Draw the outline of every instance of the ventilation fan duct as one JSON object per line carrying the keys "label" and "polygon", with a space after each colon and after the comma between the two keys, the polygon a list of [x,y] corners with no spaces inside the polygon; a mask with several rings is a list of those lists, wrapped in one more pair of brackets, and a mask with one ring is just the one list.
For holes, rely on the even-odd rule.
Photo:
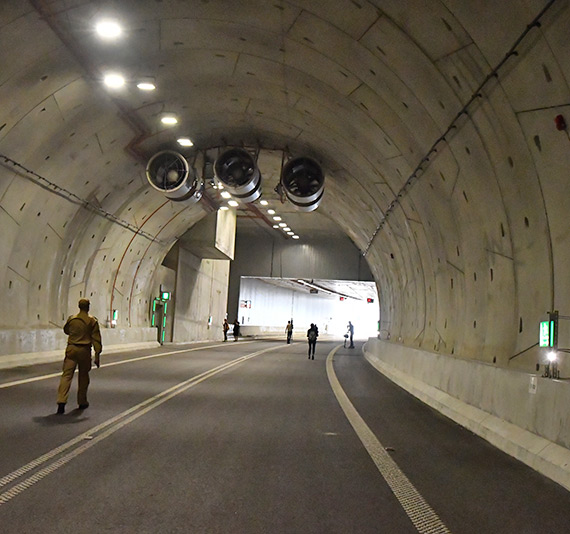
{"label": "ventilation fan duct", "polygon": [[190,167],[186,159],[180,154],[174,151],[165,150],[157,153],[149,160],[146,169],[146,173],[147,179],[153,188],[165,194],[168,199],[175,201],[187,201],[196,202],[201,199],[203,192],[203,180],[197,176],[195,170]]}
{"label": "ventilation fan duct", "polygon": [[262,192],[261,183],[261,174],[251,154],[245,150],[240,148],[233,148],[222,153],[216,160],[214,167],[215,175],[223,184],[233,197],[245,203],[251,203],[260,197]]}
{"label": "ventilation fan duct", "polygon": [[320,165],[312,159],[307,157],[300,157],[289,160],[283,168],[281,176],[281,183],[288,199],[298,211],[310,212],[316,209],[322,200],[324,192],[324,176]]}

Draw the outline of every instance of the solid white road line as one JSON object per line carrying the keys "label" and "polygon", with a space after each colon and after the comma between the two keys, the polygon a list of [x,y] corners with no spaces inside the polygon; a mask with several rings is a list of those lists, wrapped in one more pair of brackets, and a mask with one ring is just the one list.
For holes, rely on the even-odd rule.
{"label": "solid white road line", "polygon": [[421,495],[391,457],[359,414],[348,398],[336,376],[333,365],[334,355],[341,346],[340,345],[329,353],[326,363],[327,376],[332,389],[340,405],[353,428],[380,472],[406,513],[420,534],[450,534],[450,532],[438,516]]}
{"label": "solid white road line", "polygon": [[[109,363],[100,365],[101,368],[119,365],[149,359],[176,354],[184,352],[191,352],[201,350],[205,350],[225,346],[224,344],[215,344],[217,345],[202,346],[189,349],[183,349],[162,353],[157,353]],[[0,384],[0,389],[16,386],[61,376],[61,370],[60,372],[28,378]],[[246,341],[244,342],[240,342],[240,345],[251,343],[255,341]]]}
{"label": "solid white road line", "polygon": [[0,479],[0,487],[6,486],[22,476],[82,442],[84,443],[52,462],[23,481],[0,494],[0,506],[6,503],[34,484],[53,472],[93,446],[143,415],[179,394],[204,381],[234,366],[267,352],[282,348],[278,346],[265,349],[243,356],[204,372],[178,384],[154,396],[85,432],[75,438],[45,454],[13,472]]}

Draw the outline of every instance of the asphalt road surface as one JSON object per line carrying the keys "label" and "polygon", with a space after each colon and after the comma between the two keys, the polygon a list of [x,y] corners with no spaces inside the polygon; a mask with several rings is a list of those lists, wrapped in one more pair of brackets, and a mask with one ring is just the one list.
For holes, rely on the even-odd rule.
{"label": "asphalt road surface", "polygon": [[0,371],[0,533],[13,533],[339,533],[506,534],[570,532],[570,493],[427,407],[386,379],[364,360],[359,343],[353,351],[331,343],[318,342],[316,360],[307,360],[306,344],[262,341],[163,347],[102,357],[103,367],[91,371],[90,407],[83,411],[75,409],[76,377],[65,416],[55,415],[55,397],[61,363]]}

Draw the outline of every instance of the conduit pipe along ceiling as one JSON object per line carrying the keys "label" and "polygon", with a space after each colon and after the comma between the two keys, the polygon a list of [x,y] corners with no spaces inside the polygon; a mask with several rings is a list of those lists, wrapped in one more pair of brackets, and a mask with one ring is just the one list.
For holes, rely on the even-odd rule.
{"label": "conduit pipe along ceiling", "polygon": [[[363,253],[380,288],[381,334],[410,346],[532,370],[537,361],[536,326],[547,310],[563,309],[570,302],[568,221],[568,133],[557,116],[568,117],[570,66],[566,42],[570,21],[567,1],[481,3],[464,0],[328,2],[250,1],[229,4],[219,1],[59,2],[5,0],[1,16],[0,124],[2,248],[3,297],[17,300],[16,309],[0,312],[2,328],[37,328],[58,323],[82,290],[99,309],[124,308],[128,327],[144,325],[153,273],[174,241],[203,216],[223,204],[206,179],[204,196],[198,203],[172,202],[148,185],[144,172],[152,155],[173,149],[193,164],[194,155],[214,147],[255,147],[277,155],[270,171],[264,171],[262,195],[251,202],[271,222],[261,199],[300,236],[322,215],[337,223]],[[318,161],[326,176],[326,192],[316,213],[294,212],[290,195],[278,189],[283,153]],[[105,40],[95,30],[99,20],[115,20],[122,31]],[[102,82],[108,72],[120,75],[125,83],[111,89]],[[143,91],[136,85],[148,79],[155,90]],[[189,138],[194,146],[183,147],[176,141]],[[176,124],[162,124],[165,117],[176,118]]]}

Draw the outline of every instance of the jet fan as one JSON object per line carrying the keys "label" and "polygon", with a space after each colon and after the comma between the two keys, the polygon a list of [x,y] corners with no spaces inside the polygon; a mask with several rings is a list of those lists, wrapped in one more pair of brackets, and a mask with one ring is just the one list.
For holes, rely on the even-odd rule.
{"label": "jet fan", "polygon": [[289,160],[282,169],[281,178],[281,183],[288,199],[298,211],[308,212],[313,211],[319,206],[324,194],[324,175],[320,166],[317,162],[310,158],[306,157],[300,157]]}
{"label": "jet fan", "polygon": [[219,155],[214,164],[214,171],[216,176],[222,183],[229,193],[236,199],[246,203],[251,203],[260,197],[262,192],[261,183],[261,174],[254,159],[250,153],[244,149],[238,148],[232,148]]}
{"label": "jet fan", "polygon": [[190,167],[186,159],[180,154],[174,151],[164,150],[154,155],[149,161],[146,168],[146,176],[148,181],[153,188],[165,194],[168,199],[175,201],[189,201],[192,203],[198,202],[202,196],[204,188],[203,180],[199,177],[194,169]]}

